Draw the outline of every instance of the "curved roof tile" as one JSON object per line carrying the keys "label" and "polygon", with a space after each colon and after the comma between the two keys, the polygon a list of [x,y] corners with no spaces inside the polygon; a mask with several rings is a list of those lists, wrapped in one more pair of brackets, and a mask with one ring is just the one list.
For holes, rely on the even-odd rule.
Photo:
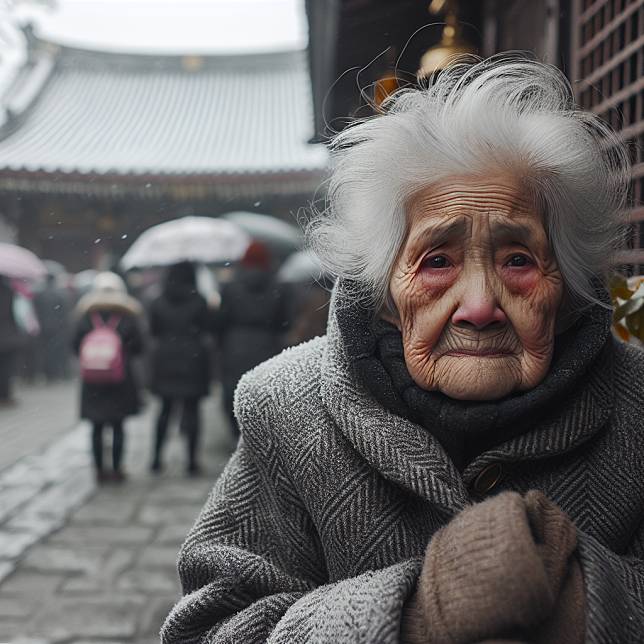
{"label": "curved roof tile", "polygon": [[[204,175],[306,172],[323,172],[328,162],[327,152],[322,146],[307,144],[312,132],[312,106],[310,84],[305,52],[297,51],[260,55],[212,56],[187,59],[176,56],[160,57],[90,52],[61,47],[49,78],[34,103],[21,117],[21,122],[0,141],[0,170],[57,173],[140,175]],[[3,102],[8,105],[13,97],[8,94]]]}

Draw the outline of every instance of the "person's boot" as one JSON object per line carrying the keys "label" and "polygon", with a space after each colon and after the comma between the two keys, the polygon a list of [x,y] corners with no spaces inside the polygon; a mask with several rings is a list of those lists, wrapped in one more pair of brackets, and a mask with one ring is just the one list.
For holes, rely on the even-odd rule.
{"label": "person's boot", "polygon": [[186,470],[186,474],[190,477],[197,477],[202,474],[202,470],[200,466],[197,462],[191,462],[188,466]]}
{"label": "person's boot", "polygon": [[111,480],[116,483],[122,483],[126,481],[127,477],[127,476],[124,471],[119,468],[119,469],[114,470],[111,474]]}

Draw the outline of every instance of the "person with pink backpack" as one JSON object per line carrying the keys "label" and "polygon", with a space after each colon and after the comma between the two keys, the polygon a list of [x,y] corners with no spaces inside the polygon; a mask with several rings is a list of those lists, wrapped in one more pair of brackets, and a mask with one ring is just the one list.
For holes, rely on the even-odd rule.
{"label": "person with pink backpack", "polygon": [[[142,308],[138,302],[127,294],[123,280],[116,273],[105,272],[97,275],[92,290],[79,301],[76,309],[78,320],[74,340],[74,348],[78,355],[81,384],[81,417],[92,422],[92,450],[98,483],[110,481],[122,482],[125,478],[122,464],[125,438],[123,423],[126,417],[137,413],[140,407],[139,388],[132,367],[132,359],[143,351],[143,342],[139,319],[142,314]],[[112,471],[104,466],[103,449],[104,429],[109,425],[113,430],[112,452]]]}

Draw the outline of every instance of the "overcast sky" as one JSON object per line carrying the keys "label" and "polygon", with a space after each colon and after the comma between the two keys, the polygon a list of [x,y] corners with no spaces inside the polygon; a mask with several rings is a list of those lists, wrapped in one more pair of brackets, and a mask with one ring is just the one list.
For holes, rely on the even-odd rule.
{"label": "overcast sky", "polygon": [[302,0],[58,0],[58,10],[48,10],[20,7],[19,14],[22,19],[29,15],[34,19],[40,35],[64,44],[122,51],[180,53],[255,52],[302,48],[307,44],[307,28]]}

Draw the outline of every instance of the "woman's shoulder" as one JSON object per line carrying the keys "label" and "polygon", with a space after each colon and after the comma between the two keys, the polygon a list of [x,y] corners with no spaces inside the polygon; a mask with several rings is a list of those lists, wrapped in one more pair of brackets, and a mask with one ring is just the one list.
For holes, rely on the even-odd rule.
{"label": "woman's shoulder", "polygon": [[266,361],[244,375],[237,386],[235,397],[235,409],[242,419],[247,413],[257,414],[258,404],[269,411],[276,411],[278,407],[284,409],[305,401],[309,404],[314,404],[315,397],[319,395],[319,391],[322,361],[326,344],[326,337],[319,337],[294,347],[288,348],[278,355]]}

